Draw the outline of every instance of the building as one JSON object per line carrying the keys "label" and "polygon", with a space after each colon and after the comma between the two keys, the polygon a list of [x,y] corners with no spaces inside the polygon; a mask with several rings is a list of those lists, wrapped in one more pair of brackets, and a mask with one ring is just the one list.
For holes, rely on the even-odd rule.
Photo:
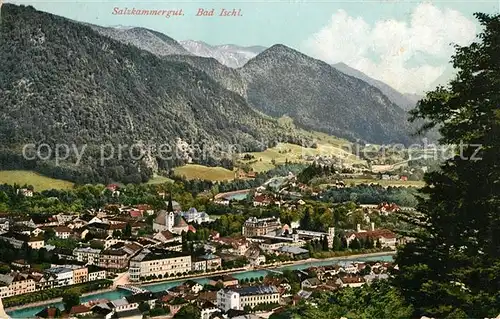
{"label": "building", "polygon": [[321,284],[321,281],[317,278],[310,278],[303,280],[301,283],[301,288],[304,289],[313,289],[317,287]]}
{"label": "building", "polygon": [[12,272],[8,274],[0,274],[0,295],[2,298],[33,292],[35,291],[35,280],[31,275],[23,273],[17,272]]}
{"label": "building", "polygon": [[77,261],[86,263],[88,265],[98,265],[99,263],[99,258],[101,251],[100,249],[94,249],[90,247],[86,247],[84,248],[75,248],[73,251],[73,255],[76,257]]}
{"label": "building", "polygon": [[195,223],[199,224],[203,223],[210,222],[210,218],[208,214],[205,212],[198,212],[195,208],[191,208],[186,212],[181,212],[180,215],[189,223]]}
{"label": "building", "polygon": [[156,232],[160,232],[167,231],[171,232],[174,224],[175,217],[175,213],[172,211],[169,212],[165,211],[160,211],[157,216],[153,223],[153,230]]}
{"label": "building", "polygon": [[33,190],[25,188],[22,188],[17,190],[17,194],[20,194],[25,197],[33,197],[34,193]]}
{"label": "building", "polygon": [[163,277],[187,273],[192,270],[191,255],[179,252],[175,252],[156,248],[145,248],[138,254],[131,259],[129,268],[130,278],[131,281],[140,281],[154,276],[157,277]]}
{"label": "building", "polygon": [[227,287],[234,286],[238,285],[238,279],[228,275],[224,275],[226,276],[218,276],[210,278],[208,284],[214,286],[215,286],[219,283],[223,283],[223,287]]}
{"label": "building", "polygon": [[115,270],[122,270],[127,268],[128,266],[129,255],[125,251],[121,249],[106,249],[101,252],[99,256],[99,267],[114,271]]}
{"label": "building", "polygon": [[192,271],[200,272],[204,272],[207,270],[206,267],[206,262],[205,260],[193,259],[192,262]]}
{"label": "building", "polygon": [[6,241],[13,245],[15,249],[21,249],[24,243],[27,243],[30,248],[34,249],[39,249],[44,247],[44,241],[43,237],[39,237],[31,236],[24,234],[17,233],[11,232],[10,232],[0,235],[0,240]]}
{"label": "building", "polygon": [[320,240],[325,237],[327,238],[329,247],[333,246],[333,241],[335,237],[335,228],[333,227],[329,227],[327,232],[320,232],[304,230],[297,229],[295,232],[301,239],[311,240],[316,239]]}
{"label": "building", "polygon": [[219,311],[219,310],[216,305],[209,301],[205,301],[201,306],[201,319],[209,319],[212,314]]}
{"label": "building", "polygon": [[356,275],[347,275],[338,279],[337,283],[340,284],[340,287],[350,287],[354,288],[363,286],[366,282],[364,278],[362,276]]}
{"label": "building", "polygon": [[88,316],[92,315],[92,312],[90,308],[84,305],[76,305],[78,306],[73,306],[70,311],[70,315],[71,317]]}
{"label": "building", "polygon": [[189,229],[189,226],[181,215],[171,212],[161,211],[153,223],[153,230],[157,232],[169,231],[175,234],[181,234],[184,230],[186,233]]}
{"label": "building", "polygon": [[247,287],[226,289],[222,289],[217,292],[217,304],[218,308],[226,312],[232,309],[235,310],[243,310],[247,306],[253,308],[260,304],[278,304],[280,301],[280,294],[275,286],[253,286]]}
{"label": "building", "polygon": [[309,258],[309,251],[305,249],[299,247],[291,246],[282,246],[276,250],[277,253],[281,255],[285,255],[291,258],[297,259],[305,259]]}
{"label": "building", "polygon": [[255,217],[251,217],[246,220],[243,226],[242,231],[243,236],[249,237],[262,236],[275,231],[281,229],[281,223],[279,218],[273,218],[275,217],[258,219]]}
{"label": "building", "polygon": [[88,271],[88,281],[94,281],[99,280],[106,279],[106,271],[104,270],[98,269],[94,269],[97,267],[91,267]]}
{"label": "building", "polygon": [[44,271],[47,273],[55,277],[55,281],[53,285],[53,287],[72,285],[76,282],[74,282],[74,277],[73,269],[66,267],[52,267]]}
{"label": "building", "polygon": [[201,263],[199,262],[203,263],[203,266],[201,266],[204,270],[208,271],[215,270],[220,267],[222,267],[222,260],[219,256],[212,254],[204,254],[206,255],[199,256],[196,258],[196,262]]}
{"label": "building", "polygon": [[63,226],[58,226],[53,228],[56,237],[62,239],[67,239],[71,237],[72,231],[69,227]]}
{"label": "building", "polygon": [[188,225],[184,219],[180,214],[175,212],[177,211],[174,206],[174,203],[170,197],[168,202],[166,211],[160,211],[157,217],[153,222],[153,230],[157,232],[165,231],[167,230],[171,232],[176,234],[180,234],[184,231],[187,232],[189,228]]}
{"label": "building", "polygon": [[73,271],[74,284],[78,284],[80,283],[87,282],[89,278],[88,275],[88,268],[86,267],[75,267],[74,266]]}
{"label": "building", "polygon": [[134,301],[130,302],[124,297],[123,298],[111,301],[107,305],[117,313],[133,310],[137,309],[139,307],[139,303]]}
{"label": "building", "polygon": [[159,231],[153,238],[163,243],[178,242],[180,243],[182,238],[177,234],[175,234],[168,230],[163,230],[165,231]]}
{"label": "building", "polygon": [[359,226],[357,232],[349,233],[346,234],[346,239],[349,245],[356,237],[359,241],[361,239],[366,240],[368,237],[375,241],[379,241],[382,247],[388,247],[386,248],[396,249],[397,242],[397,238],[396,234],[391,231],[387,229],[374,229],[374,226],[372,224],[372,230],[368,231],[359,231]]}

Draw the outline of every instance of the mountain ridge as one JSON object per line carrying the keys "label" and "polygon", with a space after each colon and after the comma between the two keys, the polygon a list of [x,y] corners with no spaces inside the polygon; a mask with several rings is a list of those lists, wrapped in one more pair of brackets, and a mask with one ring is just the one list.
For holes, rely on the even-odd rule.
{"label": "mountain ridge", "polygon": [[344,74],[323,61],[315,59],[282,44],[276,44],[261,53],[249,61],[240,70],[245,81],[248,99],[251,105],[265,113],[275,117],[287,115],[294,119],[296,123],[306,128],[317,130],[352,140],[359,139],[377,143],[410,142],[409,132],[410,128],[406,120],[406,112],[392,102],[378,89],[357,78]]}
{"label": "mountain ridge", "polygon": [[357,69],[351,67],[344,63],[340,62],[332,65],[333,67],[346,74],[356,77],[381,90],[391,101],[405,110],[408,111],[415,108],[417,101],[422,97],[416,94],[408,94],[402,93],[393,88],[389,85],[384,82],[370,77]]}
{"label": "mountain ridge", "polygon": [[240,68],[250,59],[266,49],[264,46],[250,46],[246,47],[231,44],[211,45],[203,41],[187,40],[185,41],[180,41],[181,45],[191,53],[198,56],[215,58],[216,60],[225,65],[232,68]]}
{"label": "mountain ridge", "polygon": [[[102,35],[92,27],[28,7],[7,4],[2,7],[3,20],[0,26],[0,55],[4,61],[0,66],[0,162],[2,168],[33,169],[46,175],[82,183],[93,182],[105,183],[110,181],[139,182],[147,180],[155,169],[165,170],[191,159],[206,165],[232,166],[230,159],[220,155],[202,152],[216,146],[237,146],[242,151],[261,150],[282,140],[300,142],[302,138],[280,127],[277,121],[261,114],[248,105],[243,97],[226,89],[204,72],[183,62],[163,59],[149,52]],[[78,165],[74,153],[61,165],[55,165],[52,159],[45,161],[27,161],[19,154],[25,143],[44,144],[54,147],[58,144],[88,146],[85,156]],[[179,144],[202,148],[183,151],[185,157],[161,158],[154,150],[135,160],[130,145],[141,144],[148,151],[148,146],[166,145],[177,151]],[[128,144],[123,158],[112,158],[104,166],[99,164],[99,148],[109,144],[116,146]]]}

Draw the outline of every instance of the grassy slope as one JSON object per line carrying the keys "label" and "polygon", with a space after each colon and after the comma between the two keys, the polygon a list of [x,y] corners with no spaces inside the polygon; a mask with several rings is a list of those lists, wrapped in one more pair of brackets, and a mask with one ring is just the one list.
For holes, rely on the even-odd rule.
{"label": "grassy slope", "polygon": [[37,173],[31,171],[17,170],[12,171],[0,171],[0,184],[17,184],[22,185],[26,184],[34,186],[35,191],[41,191],[49,189],[68,189],[73,188],[73,183],[67,181],[55,179],[43,176]]}
{"label": "grassy slope", "polygon": [[189,164],[184,166],[175,168],[174,173],[179,176],[183,176],[188,179],[203,179],[216,181],[229,180],[234,179],[234,172],[224,168],[220,167],[208,167],[201,165],[193,164]]}
{"label": "grassy slope", "polygon": [[275,165],[272,164],[273,159],[276,164],[282,164],[287,161],[305,163],[308,156],[314,156],[318,155],[325,156],[332,156],[334,155],[341,158],[347,162],[352,164],[357,163],[364,163],[364,161],[357,159],[354,155],[347,152],[340,148],[341,142],[335,142],[333,139],[329,140],[325,138],[324,140],[317,139],[317,148],[307,148],[292,144],[286,143],[280,143],[275,147],[266,150],[262,152],[249,153],[255,157],[255,160],[246,161],[242,161],[242,163],[249,163],[254,170],[255,171],[260,172],[272,169]]}
{"label": "grassy slope", "polygon": [[172,180],[166,177],[158,175],[156,175],[148,181],[147,184],[161,184],[173,182]]}
{"label": "grassy slope", "polygon": [[[314,140],[317,144],[317,148],[310,148],[288,143],[280,143],[275,147],[264,150],[266,151],[249,153],[255,157],[255,159],[247,161],[240,159],[238,163],[249,164],[252,169],[257,172],[262,172],[267,171],[275,167],[273,159],[276,165],[285,163],[286,161],[293,162],[305,163],[308,156],[314,156],[319,155],[326,156],[330,156],[334,155],[343,159],[345,162],[350,164],[359,163],[366,163],[341,148],[342,146],[351,145],[348,141],[331,136],[323,133],[315,132],[308,132],[303,130],[297,129],[301,134]],[[234,179],[234,173],[223,168],[217,167],[208,167],[200,165],[189,165],[179,167],[174,170],[177,175],[184,176],[189,179],[228,180]]]}

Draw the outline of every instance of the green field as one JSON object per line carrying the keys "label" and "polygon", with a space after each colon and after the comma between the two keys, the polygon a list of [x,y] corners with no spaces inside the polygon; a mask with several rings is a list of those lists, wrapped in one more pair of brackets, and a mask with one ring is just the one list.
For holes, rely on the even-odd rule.
{"label": "green field", "polygon": [[[309,132],[300,130],[301,134],[311,139],[317,144],[317,148],[305,147],[288,143],[278,143],[277,146],[267,149],[261,152],[254,152],[239,154],[240,159],[235,164],[236,167],[248,167],[257,172],[264,172],[272,169],[278,165],[288,162],[295,163],[311,163],[313,158],[318,155],[326,157],[338,157],[348,164],[366,164],[366,162],[358,158],[354,155],[342,148],[342,146],[348,146],[352,145],[348,141],[317,132]],[[188,179],[205,179],[214,181],[229,180],[234,180],[234,172],[220,167],[208,167],[200,165],[189,164],[184,166],[175,168],[174,171],[177,176],[184,176]],[[244,160],[243,156],[250,153],[254,158],[250,160]]]}
{"label": "green field", "polygon": [[69,189],[73,188],[74,184],[70,182],[62,180],[55,179],[48,177],[43,176],[35,172],[30,171],[18,170],[14,170],[12,171],[0,171],[0,184],[14,184],[23,185],[25,184],[33,186],[35,191],[37,192],[50,189]]}
{"label": "green field", "polygon": [[174,168],[174,172],[177,176],[184,177],[189,180],[198,179],[215,181],[234,180],[234,172],[224,168],[220,167],[209,167],[201,165],[193,164],[189,164],[187,165]]}
{"label": "green field", "polygon": [[276,146],[265,150],[266,151],[249,153],[256,158],[252,160],[241,160],[241,163],[250,165],[253,170],[257,172],[261,172],[269,170],[275,167],[275,165],[284,164],[286,161],[296,163],[306,163],[311,162],[310,158],[318,155],[328,157],[336,156],[350,164],[364,164],[365,162],[357,158],[352,154],[347,152],[340,147],[345,142],[326,135],[321,139],[316,139],[317,148],[309,148],[287,143],[280,143]]}
{"label": "green field", "polygon": [[174,182],[172,180],[166,177],[158,175],[154,175],[147,183],[148,184],[161,184]]}

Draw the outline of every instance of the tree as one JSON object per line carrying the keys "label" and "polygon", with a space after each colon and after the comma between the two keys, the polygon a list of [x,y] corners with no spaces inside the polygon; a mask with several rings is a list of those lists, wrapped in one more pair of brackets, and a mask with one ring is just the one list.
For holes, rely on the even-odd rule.
{"label": "tree", "polygon": [[333,240],[333,251],[341,251],[342,249],[342,244],[341,239],[337,236],[335,236]]}
{"label": "tree", "polygon": [[175,314],[173,318],[176,319],[188,319],[201,318],[201,313],[200,309],[196,306],[192,304],[190,304],[183,307]]}
{"label": "tree", "polygon": [[496,317],[500,312],[500,223],[500,137],[500,100],[498,84],[500,80],[500,67],[498,56],[500,49],[500,16],[475,14],[484,28],[477,41],[469,46],[458,48],[453,58],[453,65],[458,71],[456,78],[446,87],[440,87],[426,95],[412,112],[412,120],[425,121],[421,132],[437,126],[441,135],[440,144],[445,145],[455,145],[456,154],[444,162],[438,170],[425,174],[426,187],[422,188],[418,208],[419,214],[406,214],[404,218],[422,230],[413,235],[417,239],[399,250],[396,259],[399,269],[394,282],[407,301],[415,306],[415,317],[426,316],[440,318],[459,318],[465,316],[469,318]]}
{"label": "tree", "polygon": [[126,237],[131,237],[132,235],[132,228],[130,223],[127,223],[123,232],[123,236]]}
{"label": "tree", "polygon": [[297,306],[284,311],[289,314],[285,316],[272,317],[276,318],[326,319],[347,317],[350,318],[370,318],[401,319],[412,318],[412,308],[404,303],[404,301],[395,288],[390,286],[387,281],[375,281],[370,285],[366,285],[361,288],[347,288],[341,289],[333,293],[320,293],[314,294],[309,298],[307,303],[301,303]]}
{"label": "tree", "polygon": [[141,312],[144,313],[150,310],[150,305],[146,302],[141,302],[138,307]]}
{"label": "tree", "polygon": [[358,238],[354,238],[349,244],[349,248],[353,250],[357,250],[361,248],[360,241],[359,242]]}
{"label": "tree", "polygon": [[64,307],[65,311],[68,312],[70,311],[72,307],[80,304],[80,295],[78,292],[71,290],[70,290],[63,295],[63,300],[62,300]]}
{"label": "tree", "polygon": [[328,251],[329,249],[329,245],[327,236],[323,236],[321,240],[322,250],[324,251]]}
{"label": "tree", "polygon": [[114,231],[113,229],[112,237],[117,238],[121,237],[122,234],[120,230],[116,229]]}
{"label": "tree", "polygon": [[51,239],[55,238],[56,234],[54,230],[55,229],[49,228],[43,232],[44,240],[47,241]]}

